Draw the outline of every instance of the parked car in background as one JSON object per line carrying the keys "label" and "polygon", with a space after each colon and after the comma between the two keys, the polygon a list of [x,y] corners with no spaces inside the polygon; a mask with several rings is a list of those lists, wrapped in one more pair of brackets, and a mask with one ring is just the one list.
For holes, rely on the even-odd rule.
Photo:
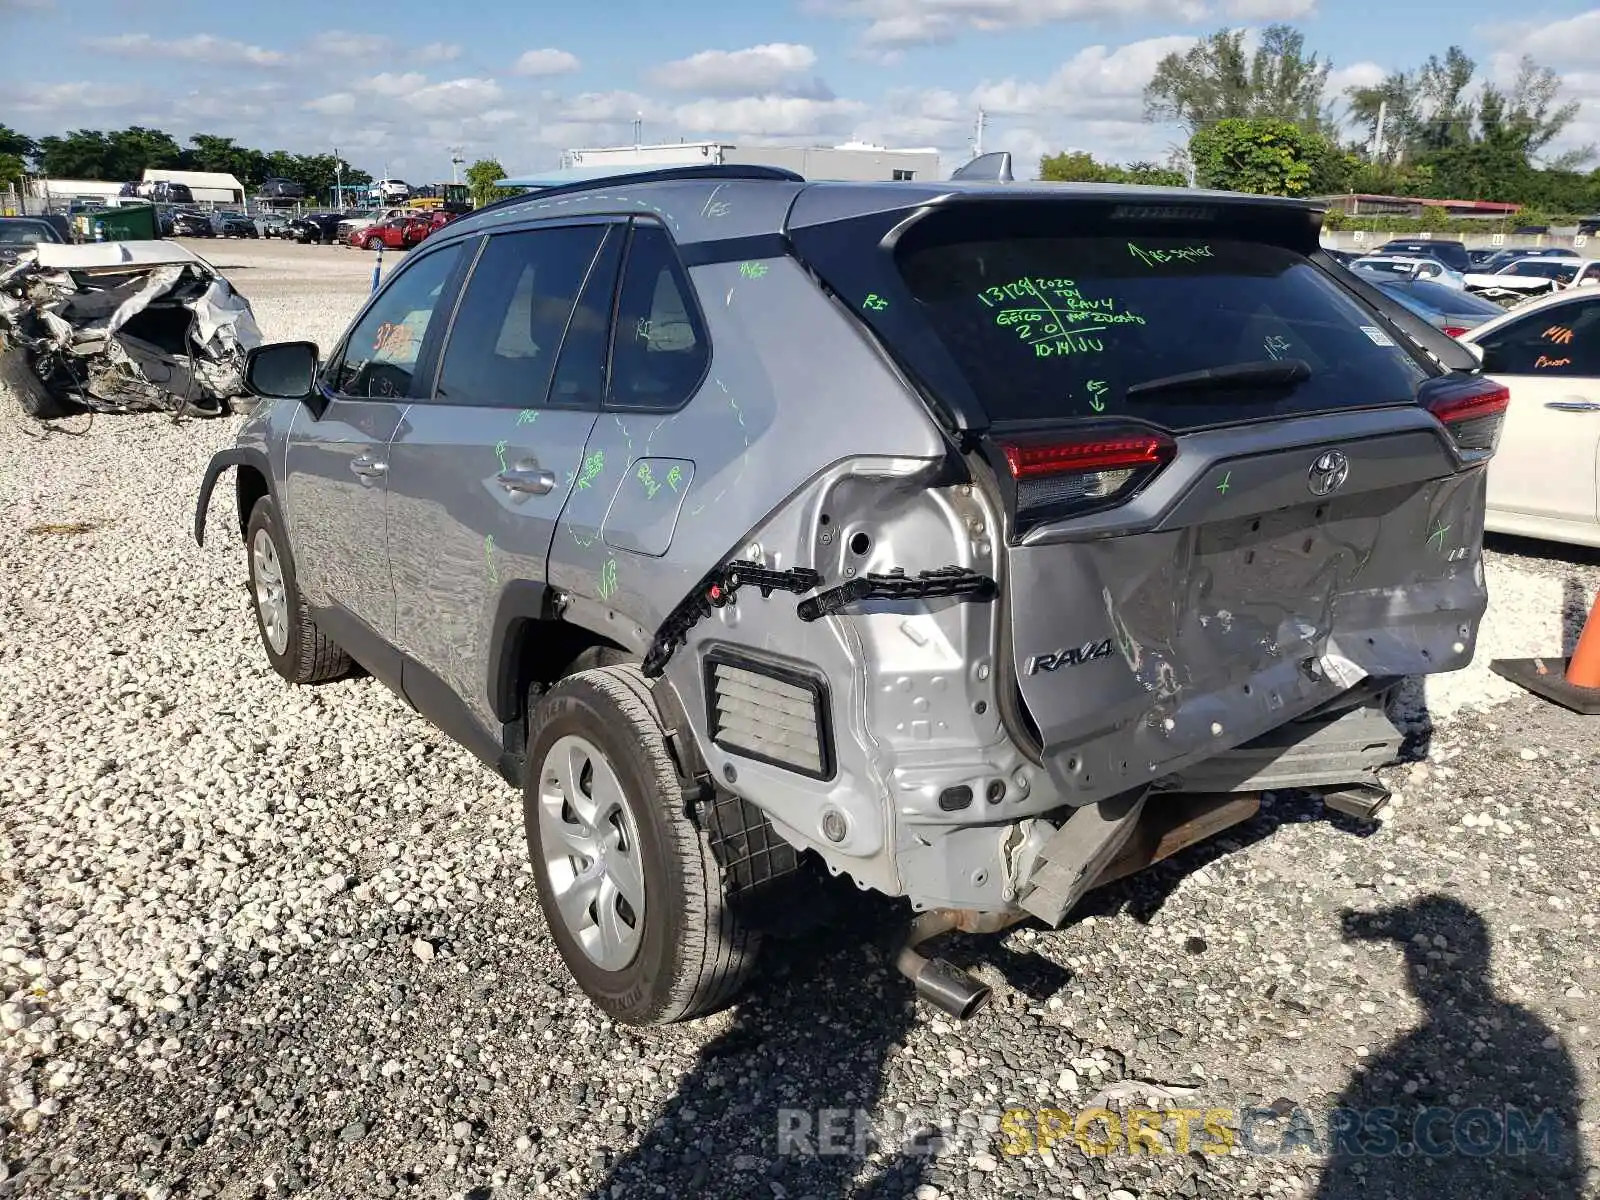
{"label": "parked car in background", "polygon": [[306,213],[291,219],[284,236],[302,244],[332,244],[340,240],[341,215],[337,212]]}
{"label": "parked car in background", "polygon": [[1484,374],[1509,388],[1513,399],[1503,423],[1499,450],[1489,469],[1485,527],[1491,531],[1600,547],[1600,495],[1596,467],[1600,460],[1600,291],[1575,288],[1529,301],[1463,334],[1459,340],[1481,352]]}
{"label": "parked car in background", "polygon": [[1504,313],[1502,306],[1463,289],[1427,280],[1384,280],[1376,284],[1381,290],[1449,336],[1456,337]]}
{"label": "parked car in background", "polygon": [[1475,273],[1468,277],[1470,286],[1475,279],[1480,287],[1509,287],[1534,293],[1550,290],[1557,290],[1572,283],[1587,261],[1576,257],[1545,257],[1522,257],[1491,273]]}
{"label": "parked car in background", "polygon": [[136,196],[152,201],[179,204],[194,204],[195,199],[188,185],[164,180],[142,181],[137,188]]}
{"label": "parked car in background", "polygon": [[304,186],[295,181],[280,177],[270,177],[264,180],[256,192],[260,197],[274,199],[304,199],[305,191]]}
{"label": "parked car in background", "polygon": [[218,237],[258,238],[261,234],[254,220],[242,213],[231,211],[220,211],[211,214],[211,221]]}
{"label": "parked car in background", "polygon": [[257,215],[256,221],[262,237],[267,238],[275,238],[287,237],[291,218],[286,214],[275,212],[267,212]]}
{"label": "parked car in background", "polygon": [[1417,279],[1430,280],[1448,287],[1465,288],[1465,275],[1451,269],[1437,259],[1424,256],[1380,255],[1375,254],[1362,257],[1349,264],[1351,269],[1383,279]]}
{"label": "parked car in background", "polygon": [[1453,270],[1464,273],[1473,268],[1464,243],[1452,240],[1430,239],[1392,239],[1379,248],[1377,252],[1384,255],[1429,256],[1437,259]]}
{"label": "parked car in background", "polygon": [[338,237],[340,241],[348,243],[352,233],[394,218],[416,216],[415,212],[403,206],[390,206],[385,208],[363,209],[346,212],[338,224]]}
{"label": "parked car in background", "polygon": [[1575,258],[1582,257],[1574,250],[1562,247],[1533,247],[1529,248],[1502,248],[1495,251],[1485,260],[1473,269],[1483,273],[1494,273],[1514,262],[1529,258]]}
{"label": "parked car in background", "polygon": [[0,217],[0,268],[15,262],[20,255],[41,243],[64,243],[68,241],[52,223],[41,218],[31,217]]}
{"label": "parked car in background", "polygon": [[1467,250],[1470,265],[1472,270],[1482,270],[1487,262],[1498,252],[1491,248],[1481,248]]}
{"label": "parked car in background", "polygon": [[216,230],[210,218],[204,213],[195,210],[175,209],[171,211],[172,237],[204,237],[208,238],[216,236]]}
{"label": "parked car in background", "polygon": [[407,200],[411,193],[411,187],[404,180],[394,179],[383,179],[375,182],[371,185],[369,190],[371,195],[386,203],[390,203]]}
{"label": "parked car in background", "polygon": [[374,225],[353,230],[349,236],[349,245],[374,250],[381,248],[402,249],[411,247],[422,241],[432,232],[434,227],[430,217],[424,216],[402,216],[391,218]]}

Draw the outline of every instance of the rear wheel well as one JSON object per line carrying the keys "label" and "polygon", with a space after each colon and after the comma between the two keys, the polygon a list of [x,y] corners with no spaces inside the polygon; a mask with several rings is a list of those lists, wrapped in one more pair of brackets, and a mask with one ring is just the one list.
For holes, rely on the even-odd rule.
{"label": "rear wheel well", "polygon": [[236,468],[235,477],[237,504],[237,516],[241,538],[244,540],[250,517],[256,503],[269,493],[268,485],[264,476],[256,468],[246,465],[241,465]]}
{"label": "rear wheel well", "polygon": [[589,668],[639,662],[640,657],[614,642],[583,627],[562,620],[531,617],[516,622],[507,632],[502,658],[500,680],[496,696],[498,713],[505,723],[505,748],[520,755],[526,742],[531,697],[543,693],[561,679]]}

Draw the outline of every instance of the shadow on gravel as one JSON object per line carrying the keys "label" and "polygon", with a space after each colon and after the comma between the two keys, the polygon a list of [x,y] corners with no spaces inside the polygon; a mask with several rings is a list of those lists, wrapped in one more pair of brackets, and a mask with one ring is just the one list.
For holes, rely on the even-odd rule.
{"label": "shadow on gravel", "polygon": [[1326,808],[1318,795],[1297,790],[1266,794],[1259,815],[1129,877],[1090,892],[1071,913],[1074,924],[1086,916],[1107,917],[1125,914],[1144,926],[1151,922],[1185,879],[1213,862],[1232,856],[1274,835],[1283,825],[1325,820],[1338,834],[1360,838],[1372,837],[1382,827],[1378,824],[1360,821]]}
{"label": "shadow on gravel", "polygon": [[[940,1017],[917,1003],[912,987],[893,968],[887,951],[909,917],[907,908],[852,889],[843,917],[854,933],[842,946],[838,925],[769,944],[762,973],[740,1002],[726,1031],[710,1042],[634,1148],[619,1158],[589,1194],[592,1200],[620,1197],[851,1197],[857,1200],[898,1200],[928,1180],[959,1193],[968,1168],[951,1166],[918,1149],[937,1145],[939,1129],[895,1125],[896,1114],[879,1111],[889,1074],[907,1075],[894,1090],[915,1094],[928,1109],[948,1113],[967,1107],[970,1096],[940,1095],[939,1066],[897,1057],[912,1026]],[[1065,985],[1067,973],[1051,962],[999,946],[999,938],[951,935],[937,951],[960,963],[982,961],[998,969],[1011,989],[1041,1000]],[[998,1003],[973,1022],[1016,1020]]]}
{"label": "shadow on gravel", "polygon": [[1410,988],[1426,1010],[1422,1025],[1361,1065],[1329,1115],[1330,1154],[1315,1200],[1346,1200],[1469,1197],[1473,1200],[1574,1200],[1584,1193],[1585,1163],[1577,1128],[1580,1100],[1574,1063],[1553,1031],[1528,1009],[1495,996],[1490,974],[1490,934],[1484,921],[1470,905],[1438,894],[1374,913],[1342,913],[1346,941],[1394,941],[1405,953]]}

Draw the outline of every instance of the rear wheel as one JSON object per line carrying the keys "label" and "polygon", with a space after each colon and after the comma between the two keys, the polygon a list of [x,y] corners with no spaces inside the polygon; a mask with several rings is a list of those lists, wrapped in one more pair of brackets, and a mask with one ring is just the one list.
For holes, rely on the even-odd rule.
{"label": "rear wheel", "polygon": [[299,684],[325,681],[345,675],[352,665],[349,656],[322,633],[312,619],[297,584],[295,570],[273,501],[265,495],[255,503],[245,532],[251,595],[262,644],[275,671],[291,682]]}
{"label": "rear wheel", "polygon": [[653,695],[639,668],[630,664],[595,668],[564,679],[542,697],[530,727],[524,800],[525,825],[539,899],[556,946],[573,977],[592,1002],[618,1022],[636,1025],[664,1024],[703,1015],[733,1000],[754,967],[759,940],[726,902],[719,868],[705,837],[688,815],[689,805],[668,750]]}

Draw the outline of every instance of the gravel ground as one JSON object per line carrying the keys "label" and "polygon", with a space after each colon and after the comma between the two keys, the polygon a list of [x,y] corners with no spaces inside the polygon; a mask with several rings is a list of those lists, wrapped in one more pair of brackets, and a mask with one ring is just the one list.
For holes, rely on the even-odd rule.
{"label": "gravel ground", "polygon": [[[189,534],[198,474],[235,423],[99,417],[83,437],[41,432],[0,400],[0,669],[0,1196],[817,1196],[1397,1196],[1562,1197],[1600,1190],[1600,949],[1594,725],[1524,697],[1487,672],[1489,658],[1559,650],[1600,581],[1594,557],[1498,541],[1487,559],[1493,603],[1473,668],[1428,684],[1427,760],[1395,769],[1396,815],[1374,832],[1296,796],[1273,797],[1254,821],[1137,879],[1095,894],[1071,927],[952,941],[946,953],[998,986],[994,1005],[961,1028],[917,1007],[881,952],[888,906],[861,905],[856,935],[790,943],[736,1011],[665,1030],[637,1032],[602,1021],[562,970],[536,909],[515,794],[369,678],[293,690],[269,671],[250,620],[228,489],[218,496],[205,550]],[[1257,1147],[1335,1106],[1553,1107],[1567,1124],[1556,1158],[1333,1158],[1310,1151],[1218,1154],[1178,1142],[1168,1116],[1166,1154],[1087,1154],[1068,1136],[1039,1151],[1039,1112],[1131,1102],[1200,1109],[1272,1109],[1277,1123],[1251,1118]],[[368,287],[371,257],[337,248],[201,243],[252,299],[266,335],[333,342]],[[825,1154],[822,1109],[862,1110],[873,1124],[861,1154]],[[952,1121],[936,1154],[908,1152],[906,1129]],[[844,1144],[865,1127],[839,1113]],[[1343,909],[1389,916],[1345,924]]]}

